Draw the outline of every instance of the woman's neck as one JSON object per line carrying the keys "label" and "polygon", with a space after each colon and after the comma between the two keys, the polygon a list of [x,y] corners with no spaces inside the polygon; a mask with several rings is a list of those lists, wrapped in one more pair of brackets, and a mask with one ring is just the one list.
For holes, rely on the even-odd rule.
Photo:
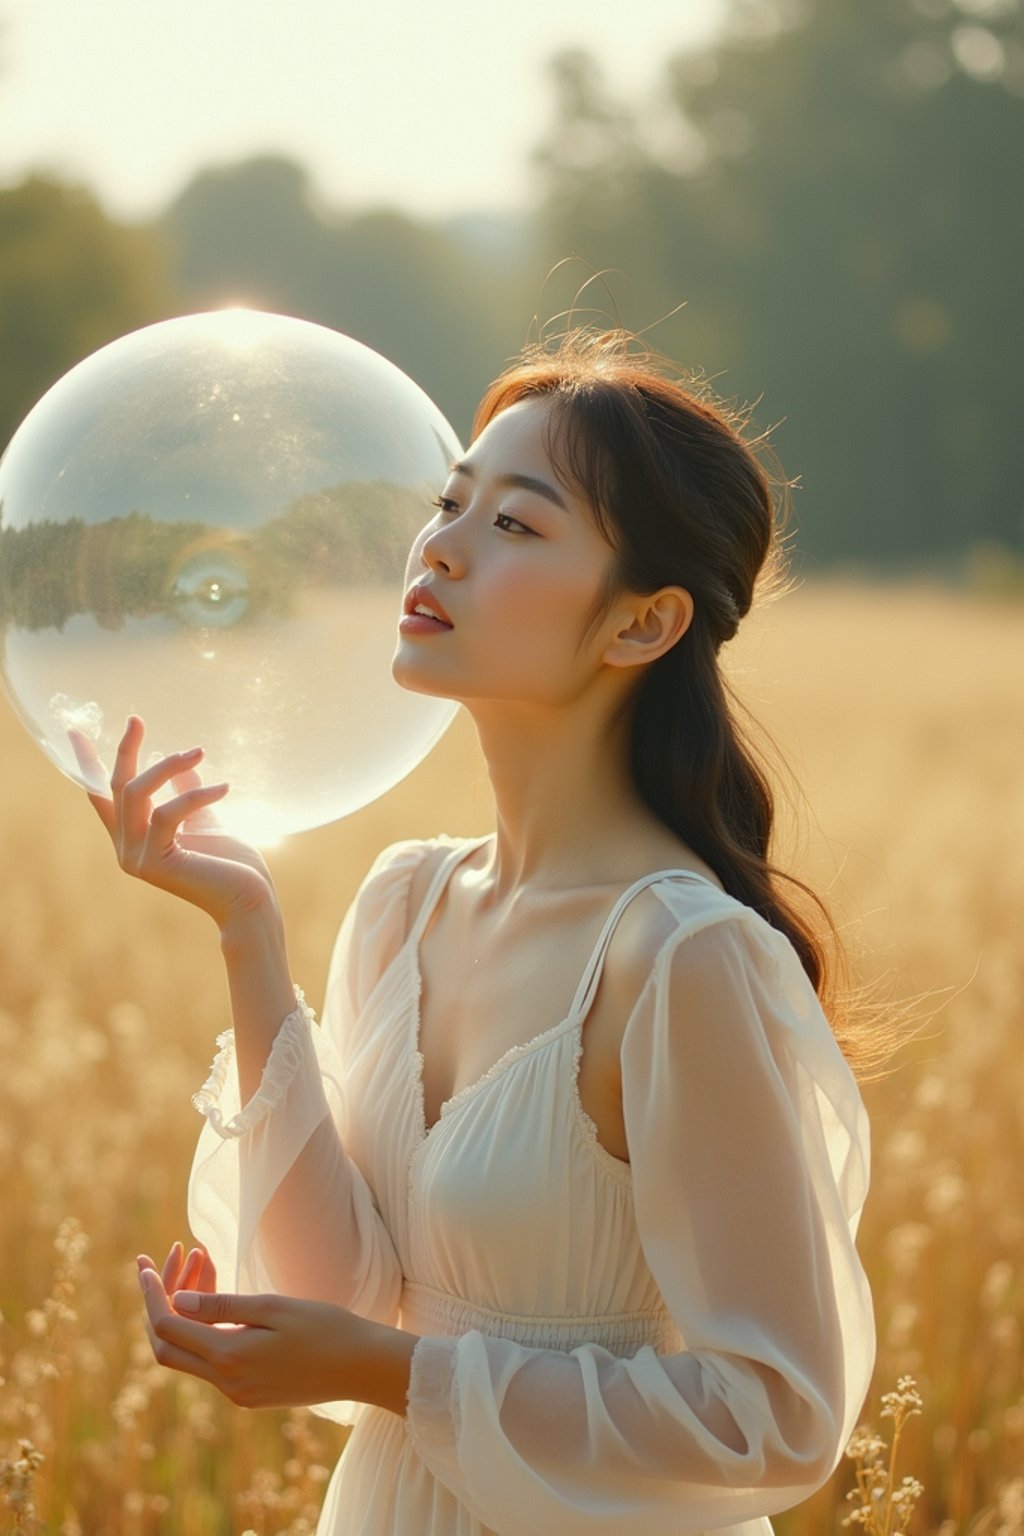
{"label": "woman's neck", "polygon": [[474,701],[470,707],[487,765],[495,801],[497,847],[488,877],[492,900],[497,903],[526,888],[538,892],[623,879],[623,865],[671,836],[640,799],[629,766],[628,731],[624,722],[610,724],[606,713],[596,718],[563,707],[557,710]]}

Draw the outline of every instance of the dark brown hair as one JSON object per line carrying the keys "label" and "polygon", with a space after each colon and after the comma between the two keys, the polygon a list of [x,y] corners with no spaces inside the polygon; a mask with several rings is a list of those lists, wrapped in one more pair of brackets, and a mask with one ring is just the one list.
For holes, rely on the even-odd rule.
{"label": "dark brown hair", "polygon": [[788,486],[761,463],[766,441],[748,442],[745,419],[694,386],[678,383],[628,332],[577,330],[552,343],[532,347],[485,392],[473,423],[474,438],[499,412],[524,399],[543,395],[552,405],[550,428],[552,461],[586,500],[615,554],[607,586],[593,615],[598,619],[617,588],[649,594],[666,585],[680,585],[694,598],[694,619],[681,640],[647,668],[629,700],[631,767],[645,804],[715,871],[727,892],[748,905],[789,939],[827,1011],[847,1058],[859,1069],[874,1065],[880,1052],[865,1034],[850,1028],[855,1010],[844,1005],[844,955],[827,908],[806,884],[772,865],[770,853],[775,811],[770,779],[737,721],[737,710],[719,666],[718,653],[750,608],[758,585],[777,580],[784,566],[781,534]]}

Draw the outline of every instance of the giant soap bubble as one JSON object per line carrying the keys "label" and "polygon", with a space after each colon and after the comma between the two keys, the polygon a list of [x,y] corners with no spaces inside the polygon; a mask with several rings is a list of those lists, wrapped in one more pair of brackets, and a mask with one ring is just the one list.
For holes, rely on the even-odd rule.
{"label": "giant soap bubble", "polygon": [[459,446],[450,426],[419,388],[393,365],[352,339],[302,320],[230,309],[167,321],[128,335],[89,357],[59,381],[29,414],[0,462],[0,622],[3,675],[19,717],[50,759],[77,783],[103,791],[107,781],[78,763],[68,730],[86,736],[108,768],[129,712],[145,719],[147,761],[195,744],[205,747],[204,779],[232,785],[217,814],[223,829],[262,843],[341,817],[384,793],[420,761],[451,720],[453,704],[401,690],[390,677],[407,551]]}

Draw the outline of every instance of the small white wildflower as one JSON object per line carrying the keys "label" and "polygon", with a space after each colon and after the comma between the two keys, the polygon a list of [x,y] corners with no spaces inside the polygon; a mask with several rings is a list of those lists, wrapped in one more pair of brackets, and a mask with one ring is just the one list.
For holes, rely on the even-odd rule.
{"label": "small white wildflower", "polygon": [[902,1418],[921,1413],[923,1405],[913,1376],[899,1377],[895,1391],[883,1394],[881,1417]]}
{"label": "small white wildflower", "polygon": [[846,1455],[851,1459],[875,1462],[884,1454],[886,1447],[884,1441],[866,1426],[860,1426],[853,1433],[846,1449]]}
{"label": "small white wildflower", "polygon": [[903,1478],[900,1487],[894,1490],[892,1497],[893,1505],[900,1506],[914,1503],[924,1492],[923,1485],[915,1478],[908,1476]]}

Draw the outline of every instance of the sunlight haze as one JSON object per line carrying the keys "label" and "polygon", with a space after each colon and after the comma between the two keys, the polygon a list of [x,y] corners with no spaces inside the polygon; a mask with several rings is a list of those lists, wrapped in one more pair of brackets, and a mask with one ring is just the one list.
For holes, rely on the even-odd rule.
{"label": "sunlight haze", "polygon": [[3,0],[0,20],[0,180],[10,185],[34,169],[91,185],[116,216],[144,216],[159,210],[201,166],[232,162],[260,152],[282,152],[308,165],[317,188],[329,203],[350,208],[389,204],[426,216],[521,205],[529,195],[528,153],[551,120],[552,100],[544,64],[560,47],[584,46],[601,61],[613,94],[652,103],[664,58],[713,34],[724,0],[530,0],[511,6],[482,6],[478,0],[446,0],[437,8],[408,0],[356,6],[325,0],[298,0],[286,7],[270,0],[56,0]]}

